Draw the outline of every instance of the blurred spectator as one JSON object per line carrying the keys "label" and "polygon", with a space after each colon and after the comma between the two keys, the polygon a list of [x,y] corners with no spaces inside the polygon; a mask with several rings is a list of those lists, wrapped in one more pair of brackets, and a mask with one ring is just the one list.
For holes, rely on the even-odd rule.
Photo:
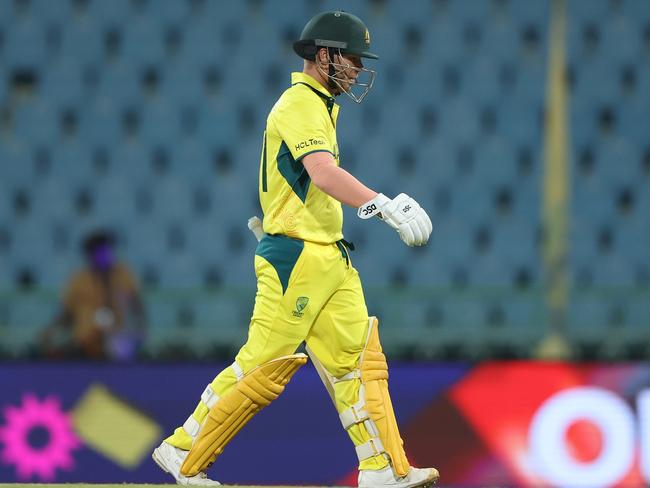
{"label": "blurred spectator", "polygon": [[145,316],[136,281],[128,265],[116,261],[114,235],[108,231],[100,230],[86,236],[82,246],[87,262],[86,266],[71,276],[66,288],[61,308],[53,320],[43,332],[43,345],[46,356],[103,359],[121,361],[134,359],[144,338],[145,326]]}

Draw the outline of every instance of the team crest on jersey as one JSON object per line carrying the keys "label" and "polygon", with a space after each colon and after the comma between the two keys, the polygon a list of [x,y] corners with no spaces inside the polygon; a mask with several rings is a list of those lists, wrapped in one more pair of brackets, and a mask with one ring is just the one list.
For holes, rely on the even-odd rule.
{"label": "team crest on jersey", "polygon": [[309,297],[301,296],[297,298],[296,303],[296,310],[293,311],[293,316],[298,317],[302,317],[303,315],[303,311],[306,307],[309,301]]}

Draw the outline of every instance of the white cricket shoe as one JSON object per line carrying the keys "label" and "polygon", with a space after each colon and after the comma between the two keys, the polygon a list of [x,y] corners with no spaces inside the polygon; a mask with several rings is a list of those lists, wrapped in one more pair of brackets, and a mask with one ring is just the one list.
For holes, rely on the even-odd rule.
{"label": "white cricket shoe", "polygon": [[397,476],[393,471],[390,465],[381,470],[360,470],[358,478],[358,488],[365,488],[426,488],[435,484],[439,477],[439,472],[434,468],[417,468],[411,467],[408,474],[402,477]]}
{"label": "white cricket shoe", "polygon": [[188,477],[181,474],[180,469],[188,452],[177,448],[163,441],[152,453],[152,457],[162,470],[172,475],[176,480],[177,484],[183,485],[200,486],[219,486],[222,484],[208,478],[205,472],[201,472],[194,476]]}

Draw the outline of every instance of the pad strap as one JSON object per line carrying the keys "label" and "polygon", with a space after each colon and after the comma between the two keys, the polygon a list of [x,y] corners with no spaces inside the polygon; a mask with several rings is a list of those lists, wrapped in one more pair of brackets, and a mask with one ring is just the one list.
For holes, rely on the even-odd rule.
{"label": "pad strap", "polygon": [[212,385],[207,385],[204,391],[201,395],[201,400],[210,410],[214,405],[218,401],[220,397],[215,393],[211,386]]}
{"label": "pad strap", "polygon": [[364,409],[365,403],[361,405],[356,404],[347,409],[339,414],[339,417],[344,428],[344,429],[348,430],[351,426],[365,421],[370,418],[368,412]]}
{"label": "pad strap", "polygon": [[[206,405],[207,409],[211,409],[218,400],[219,396],[215,393],[210,384],[209,383],[201,395],[201,402]],[[193,415],[190,415],[183,425],[184,431],[194,439],[198,433],[200,429],[200,425]]]}
{"label": "pad strap", "polygon": [[348,381],[356,379],[361,379],[361,371],[358,369],[356,369],[343,376],[337,378],[333,377],[332,379],[333,383],[336,383],[344,381]]}
{"label": "pad strap", "polygon": [[200,429],[200,425],[196,419],[191,415],[187,419],[183,425],[184,431],[194,439],[198,433]]}
{"label": "pad strap", "polygon": [[234,372],[236,376],[238,381],[240,381],[245,377],[244,372],[240,365],[236,362],[236,361],[232,363],[231,367]]}
{"label": "pad strap", "polygon": [[385,450],[381,441],[379,438],[376,437],[371,439],[365,443],[355,447],[356,452],[360,462],[378,455],[383,454]]}

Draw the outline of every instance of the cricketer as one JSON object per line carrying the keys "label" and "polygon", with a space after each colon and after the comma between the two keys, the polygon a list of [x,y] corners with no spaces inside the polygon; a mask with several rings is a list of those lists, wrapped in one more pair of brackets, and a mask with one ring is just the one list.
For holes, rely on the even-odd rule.
{"label": "cricketer", "polygon": [[388,389],[388,368],[380,342],[377,317],[368,315],[360,278],[350,259],[351,246],[342,236],[342,204],[357,208],[360,219],[378,218],[395,229],[406,246],[425,246],[433,229],[426,211],[413,199],[402,193],[393,199],[371,190],[339,165],[336,125],[339,108],[334,97],[345,94],[360,104],[372,86],[376,71],[363,66],[363,59],[379,59],[370,50],[370,34],[364,23],[357,17],[341,10],[318,14],[308,22],[292,48],[304,61],[303,71],[291,74],[291,86],[282,94],[269,113],[264,134],[259,171],[259,195],[263,214],[263,235],[257,247],[254,262],[257,279],[257,292],[248,338],[231,365],[219,373],[201,394],[199,403],[190,417],[156,448],[152,458],[181,485],[220,485],[205,473],[233,437],[260,410],[277,398],[293,375],[307,360],[307,355],[295,352],[303,342],[335,405],[342,424],[354,444],[359,461],[358,486],[408,488],[432,486],[440,476],[435,468],[412,468],[405,454]]}

